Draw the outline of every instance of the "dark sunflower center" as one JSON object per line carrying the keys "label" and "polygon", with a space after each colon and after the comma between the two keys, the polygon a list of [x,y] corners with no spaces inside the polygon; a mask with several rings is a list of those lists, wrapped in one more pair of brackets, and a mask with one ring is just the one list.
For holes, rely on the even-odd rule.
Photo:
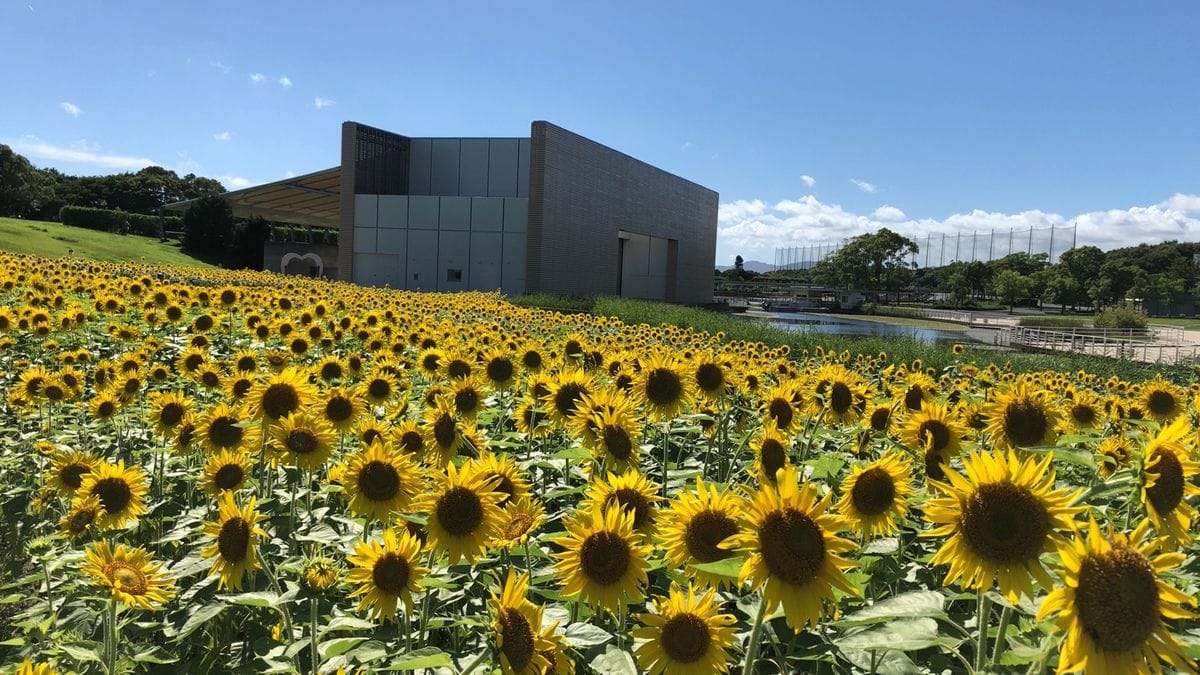
{"label": "dark sunflower center", "polygon": [[632,511],[634,515],[633,527],[638,530],[647,523],[650,515],[650,505],[645,496],[637,490],[630,488],[620,488],[609,494],[605,501],[605,506],[617,505],[624,511]]}
{"label": "dark sunflower center", "polygon": [[343,373],[341,365],[335,362],[332,362],[322,365],[320,373],[321,378],[327,381],[336,379],[342,377]]}
{"label": "dark sunflower center", "polygon": [[383,378],[374,378],[368,385],[368,393],[372,398],[382,400],[390,396],[392,388],[389,382]]}
{"label": "dark sunflower center", "polygon": [[106,400],[101,402],[97,409],[99,416],[104,418],[111,417],[116,411],[115,403]]}
{"label": "dark sunflower center", "polygon": [[246,378],[241,378],[234,381],[231,390],[234,397],[238,399],[244,398],[249,392],[253,386],[253,382]]}
{"label": "dark sunflower center", "polygon": [[685,664],[699,661],[707,652],[712,640],[707,623],[700,617],[691,613],[681,613],[668,620],[662,627],[661,639],[662,649],[672,662]]}
{"label": "dark sunflower center", "polygon": [[519,610],[509,607],[505,607],[499,612],[498,621],[500,627],[501,645],[500,650],[506,658],[510,667],[513,672],[522,672],[529,664],[535,656],[535,642],[533,630],[527,618]]}
{"label": "dark sunflower center", "polygon": [[921,445],[926,448],[931,446],[933,450],[940,451],[949,446],[951,439],[951,433],[946,424],[938,420],[926,420],[919,425],[916,436]]}
{"label": "dark sunflower center", "polygon": [[358,475],[358,489],[369,500],[375,502],[387,501],[395,497],[400,489],[400,477],[394,466],[387,462],[375,460],[364,465]]}
{"label": "dark sunflower center", "polygon": [[115,584],[119,584],[122,591],[134,596],[144,595],[148,589],[148,580],[142,571],[122,561],[113,561],[106,566],[105,573],[109,580]]}
{"label": "dark sunflower center", "polygon": [[438,355],[434,354],[428,354],[422,360],[422,368],[428,372],[435,372],[439,367],[439,363],[440,359]]}
{"label": "dark sunflower center", "polygon": [[567,383],[558,388],[554,396],[554,405],[559,414],[563,417],[569,417],[573,414],[580,399],[587,390],[582,386],[576,383]]}
{"label": "dark sunflower center", "polygon": [[202,384],[210,388],[214,388],[220,384],[220,376],[216,371],[207,370],[201,376],[201,380]]}
{"label": "dark sunflower center", "polygon": [[184,363],[185,370],[189,371],[196,371],[204,362],[204,357],[199,354],[191,354],[185,358]]}
{"label": "dark sunflower center", "polygon": [[514,483],[508,476],[501,473],[493,473],[488,477],[496,480],[495,484],[492,489],[496,492],[502,493],[504,496],[498,504],[502,508],[508,504],[516,495],[516,487]]}
{"label": "dark sunflower center", "polygon": [[456,487],[449,490],[438,499],[435,509],[437,518],[444,530],[452,536],[459,537],[469,536],[477,531],[484,521],[484,513],[483,504],[478,495],[472,490],[465,487]]}
{"label": "dark sunflower center", "polygon": [[298,409],[300,404],[299,395],[295,387],[287,383],[277,383],[269,386],[263,394],[261,402],[264,413],[269,417],[275,419],[283,418]]}
{"label": "dark sunflower center", "polygon": [[1004,432],[1012,443],[1020,448],[1040,444],[1048,431],[1048,422],[1044,410],[1034,402],[1027,399],[1021,399],[1009,403],[1004,412],[1003,424]]}
{"label": "dark sunflower center", "polygon": [[400,436],[399,443],[402,449],[409,454],[418,454],[423,450],[424,442],[420,433],[415,431],[407,431]]}
{"label": "dark sunflower center", "polygon": [[249,552],[251,529],[249,523],[241,517],[232,517],[223,524],[218,537],[218,549],[223,559],[231,563],[237,564],[245,560]]}
{"label": "dark sunflower center", "polygon": [[242,356],[237,361],[236,366],[239,371],[250,372],[257,370],[257,362],[254,357],[248,356]]}
{"label": "dark sunflower center", "polygon": [[1159,416],[1164,416],[1173,414],[1177,408],[1177,403],[1175,398],[1170,392],[1162,390],[1154,390],[1147,396],[1146,403],[1148,408],[1152,414]]}
{"label": "dark sunflower center", "polygon": [[981,484],[965,501],[962,507],[960,527],[965,543],[971,551],[990,563],[1018,563],[1034,560],[1043,550],[1046,538],[1050,531],[1050,515],[1044,504],[1025,487],[1008,482]]}
{"label": "dark sunflower center", "polygon": [[603,442],[608,451],[612,456],[621,461],[626,461],[630,459],[633,449],[633,443],[628,433],[624,428],[614,425],[605,425],[602,431]]}
{"label": "dark sunflower center", "polygon": [[771,575],[787,583],[798,585],[806,583],[818,575],[826,559],[826,548],[823,533],[814,520],[803,512],[793,508],[784,508],[770,512],[764,519],[759,529],[758,538],[763,561]]}
{"label": "dark sunflower center", "polygon": [[697,367],[695,374],[695,378],[698,386],[705,392],[713,393],[718,392],[723,389],[725,382],[724,374],[720,366],[712,363],[704,363]]}
{"label": "dark sunflower center", "polygon": [[870,419],[870,425],[873,430],[881,432],[887,430],[890,419],[890,409],[886,408],[878,408],[872,412]]}
{"label": "dark sunflower center", "polygon": [[364,445],[370,446],[378,440],[382,439],[382,434],[378,428],[371,426],[362,430],[360,434],[360,439]]}
{"label": "dark sunflower center", "polygon": [[410,566],[407,560],[393,552],[388,552],[378,558],[372,569],[372,579],[375,586],[389,595],[398,596],[406,590],[410,574]]}
{"label": "dark sunflower center", "polygon": [[469,376],[471,372],[471,366],[466,362],[460,359],[456,359],[447,364],[447,371],[451,379],[456,379]]}
{"label": "dark sunflower center", "polygon": [[853,404],[853,393],[849,387],[843,382],[834,382],[832,386],[829,398],[830,406],[834,413],[843,414],[849,411]]}
{"label": "dark sunflower center", "polygon": [[851,499],[857,511],[863,515],[872,516],[878,515],[888,510],[894,504],[896,493],[896,486],[892,477],[885,469],[875,467],[865,471],[859,475],[851,492]]}
{"label": "dark sunflower center", "polygon": [[487,376],[492,382],[499,383],[506,382],[513,378],[514,367],[512,362],[506,358],[494,358],[488,362],[486,369]]}
{"label": "dark sunflower center", "polygon": [[1181,463],[1173,451],[1161,447],[1157,452],[1158,461],[1156,467],[1149,472],[1154,474],[1154,485],[1146,489],[1147,498],[1154,507],[1157,513],[1164,515],[1170,513],[1179,505],[1183,498],[1185,487],[1185,479]]}
{"label": "dark sunflower center", "polygon": [[1119,546],[1104,554],[1091,554],[1082,562],[1075,597],[1075,608],[1084,630],[1101,649],[1108,652],[1122,652],[1136,648],[1144,644],[1161,622],[1158,591],[1154,569],[1145,556],[1129,546]]}
{"label": "dark sunflower center", "polygon": [[786,400],[782,398],[775,398],[768,405],[768,414],[775,422],[778,428],[785,429],[790,427],[794,417],[794,411],[790,403]]}
{"label": "dark sunflower center", "polygon": [[222,465],[213,476],[214,484],[221,490],[233,490],[241,483],[244,477],[244,472],[240,464],[231,464]]}
{"label": "dark sunflower center", "polygon": [[161,409],[159,417],[161,425],[168,427],[173,427],[180,423],[183,417],[185,411],[183,406],[175,402],[171,402],[164,405]]}
{"label": "dark sunflower center", "polygon": [[435,422],[433,428],[433,436],[438,445],[442,448],[450,448],[454,446],[457,436],[457,431],[455,422],[452,416],[443,414]]}
{"label": "dark sunflower center", "polygon": [[683,391],[683,384],[678,374],[667,368],[657,368],[647,373],[645,392],[647,398],[653,405],[666,406],[671,405],[678,401]]}
{"label": "dark sunflower center", "polygon": [[1071,409],[1071,415],[1073,420],[1078,424],[1082,426],[1089,426],[1096,420],[1096,412],[1091,406],[1083,404],[1076,404]]}
{"label": "dark sunflower center", "polygon": [[709,509],[699,513],[692,517],[688,523],[684,535],[689,554],[698,561],[702,563],[714,562],[732,556],[733,552],[719,548],[719,543],[738,532],[737,522],[724,513]]}
{"label": "dark sunflower center", "polygon": [[923,388],[919,385],[913,384],[906,392],[904,398],[905,405],[908,410],[916,411],[920,410],[925,394]]}
{"label": "dark sunflower center", "polygon": [[325,416],[330,422],[337,423],[345,422],[350,419],[353,413],[353,405],[349,399],[341,396],[337,396],[327,401],[325,408]]}
{"label": "dark sunflower center", "polygon": [[303,428],[297,428],[289,432],[286,438],[285,444],[288,450],[294,454],[301,455],[307,455],[318,450],[319,442],[317,436],[311,430]]}
{"label": "dark sunflower center", "polygon": [[926,476],[930,479],[943,482],[946,478],[943,467],[944,459],[941,453],[933,449],[929,449],[924,452],[924,463]]}
{"label": "dark sunflower center", "polygon": [[98,497],[106,513],[112,515],[123,513],[130,505],[133,499],[133,490],[123,477],[109,477],[97,481],[92,488],[92,493]]}
{"label": "dark sunflower center", "polygon": [[773,483],[777,471],[785,466],[786,462],[786,452],[782,444],[774,438],[766,438],[763,441],[760,453],[760,459],[764,477]]}
{"label": "dark sunflower center", "polygon": [[229,416],[222,416],[215,419],[210,423],[208,436],[211,442],[218,447],[227,448],[234,447],[242,441],[244,434],[244,430],[236,425],[239,420]]}
{"label": "dark sunflower center", "polygon": [[461,414],[468,414],[475,411],[479,403],[480,398],[478,392],[472,388],[465,388],[456,392],[454,398],[454,404],[457,411]]}
{"label": "dark sunflower center", "polygon": [[79,463],[73,463],[62,468],[59,473],[60,481],[72,490],[78,489],[82,482],[82,476],[92,470],[88,465]]}
{"label": "dark sunflower center", "polygon": [[600,531],[587,536],[580,549],[580,566],[589,581],[605,587],[619,582],[629,569],[631,561],[631,553],[629,545],[619,534],[609,531]]}
{"label": "dark sunflower center", "polygon": [[528,370],[535,370],[539,369],[542,363],[542,359],[541,354],[533,350],[525,352],[522,356],[522,363]]}

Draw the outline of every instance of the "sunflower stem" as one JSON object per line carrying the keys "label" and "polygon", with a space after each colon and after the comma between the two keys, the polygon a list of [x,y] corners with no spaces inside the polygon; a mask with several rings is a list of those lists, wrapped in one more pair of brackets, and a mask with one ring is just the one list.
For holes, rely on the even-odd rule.
{"label": "sunflower stem", "polygon": [[985,655],[987,651],[987,632],[990,621],[991,601],[986,590],[981,590],[978,595],[977,612],[977,627],[978,633],[974,664],[974,669],[977,673],[982,672],[985,664]]}
{"label": "sunflower stem", "polygon": [[671,429],[670,422],[664,423],[662,439],[663,439],[661,456],[662,462],[662,485],[661,487],[663,499],[667,497],[668,475],[668,467],[671,433]]}
{"label": "sunflower stem", "polygon": [[478,667],[489,654],[490,650],[486,648],[460,671],[459,675],[468,675]]}
{"label": "sunflower stem", "polygon": [[1007,645],[1005,638],[1007,630],[1011,621],[1014,611],[1012,605],[1006,605],[1002,610],[997,634],[991,656],[991,666],[994,668],[998,666]]}
{"label": "sunflower stem", "polygon": [[43,558],[42,561],[42,568],[44,573],[46,585],[46,595],[48,606],[48,613],[52,615],[54,614],[54,605],[50,572],[47,559]]}
{"label": "sunflower stem", "polygon": [[318,619],[318,599],[315,594],[310,600],[310,627],[309,625],[311,673],[313,675],[318,675],[320,662],[318,651],[317,631]]}
{"label": "sunflower stem", "polygon": [[115,597],[109,599],[109,604],[106,618],[105,629],[105,643],[104,647],[105,661],[105,670],[108,675],[114,675],[116,671],[118,630],[117,623],[117,605]]}
{"label": "sunflower stem", "polygon": [[767,603],[764,597],[760,597],[760,603],[749,639],[746,652],[746,658],[743,667],[743,675],[752,675],[759,650],[761,631],[766,611]]}

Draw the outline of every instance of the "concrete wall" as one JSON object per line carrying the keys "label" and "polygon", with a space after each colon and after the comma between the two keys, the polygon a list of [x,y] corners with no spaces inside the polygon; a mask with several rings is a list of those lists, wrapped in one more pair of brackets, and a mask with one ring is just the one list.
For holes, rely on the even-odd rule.
{"label": "concrete wall", "polygon": [[[527,290],[579,295],[618,294],[625,279],[634,283],[631,291],[678,302],[699,303],[712,300],[718,200],[717,193],[554,125],[538,121],[532,125],[528,231],[528,265]],[[633,268],[622,274],[621,232],[633,242],[636,234],[646,238],[647,267],[644,274]],[[649,268],[650,260],[664,258],[662,272]],[[654,258],[652,248],[662,250],[658,258]],[[635,254],[642,240],[631,244]],[[655,245],[650,237],[663,241]]]}
{"label": "concrete wall", "polygon": [[338,279],[340,246],[336,246],[291,242],[265,242],[264,247],[264,270],[287,274],[297,274],[307,276],[318,276],[331,279]]}
{"label": "concrete wall", "polygon": [[530,138],[411,138],[410,143],[409,186],[408,193],[412,195],[486,197],[528,197],[529,181]]}

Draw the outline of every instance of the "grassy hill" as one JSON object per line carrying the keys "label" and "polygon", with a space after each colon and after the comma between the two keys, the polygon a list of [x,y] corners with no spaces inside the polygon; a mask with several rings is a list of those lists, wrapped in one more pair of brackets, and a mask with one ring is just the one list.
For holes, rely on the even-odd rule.
{"label": "grassy hill", "polygon": [[161,242],[157,239],[135,235],[120,235],[67,226],[53,222],[0,218],[0,250],[16,253],[25,253],[51,258],[72,256],[112,262],[133,261],[206,267],[211,265],[182,252],[177,241]]}

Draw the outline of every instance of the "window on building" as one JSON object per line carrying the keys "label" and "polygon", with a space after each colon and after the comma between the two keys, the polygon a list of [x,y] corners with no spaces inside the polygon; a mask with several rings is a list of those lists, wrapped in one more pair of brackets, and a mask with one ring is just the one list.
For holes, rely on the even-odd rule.
{"label": "window on building", "polygon": [[462,269],[453,269],[447,268],[446,281],[449,282],[462,282]]}

